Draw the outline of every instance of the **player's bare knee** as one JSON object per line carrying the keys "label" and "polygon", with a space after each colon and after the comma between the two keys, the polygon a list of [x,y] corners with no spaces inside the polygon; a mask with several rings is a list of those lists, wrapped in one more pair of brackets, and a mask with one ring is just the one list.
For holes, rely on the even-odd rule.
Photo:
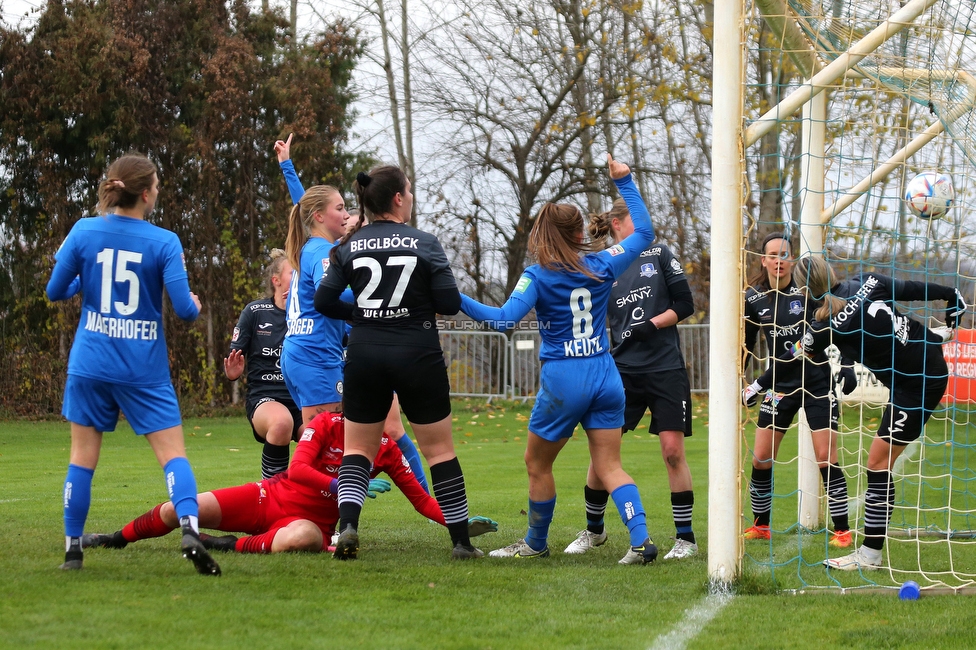
{"label": "player's bare knee", "polygon": [[279,531],[274,540],[274,550],[282,552],[318,552],[322,550],[323,538],[320,529],[310,521],[297,521]]}
{"label": "player's bare knee", "polygon": [[272,445],[284,446],[290,443],[293,426],[290,421],[276,421],[270,426],[265,440]]}
{"label": "player's bare knee", "polygon": [[163,522],[167,523],[169,525],[176,526],[179,520],[176,515],[175,508],[171,502],[168,501],[163,503],[160,509],[159,515]]}
{"label": "player's bare knee", "polygon": [[675,469],[681,467],[684,462],[684,454],[678,450],[665,450],[664,459],[666,463],[670,468]]}

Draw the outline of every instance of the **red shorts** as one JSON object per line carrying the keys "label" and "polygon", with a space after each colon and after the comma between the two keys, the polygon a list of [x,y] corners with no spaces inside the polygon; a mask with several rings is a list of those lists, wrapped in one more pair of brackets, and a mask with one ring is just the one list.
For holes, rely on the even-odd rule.
{"label": "red shorts", "polygon": [[261,481],[230,488],[211,491],[221,508],[222,517],[219,530],[230,532],[238,532],[255,535],[277,530],[283,528],[293,522],[301,520],[308,520],[317,525],[323,534],[323,548],[330,541],[334,526],[328,526],[312,517],[289,515],[284,510],[276,497],[273,486],[265,487]]}

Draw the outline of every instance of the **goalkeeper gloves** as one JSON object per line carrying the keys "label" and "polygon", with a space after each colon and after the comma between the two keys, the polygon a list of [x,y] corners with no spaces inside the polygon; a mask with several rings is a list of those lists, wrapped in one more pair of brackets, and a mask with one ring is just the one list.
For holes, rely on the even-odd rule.
{"label": "goalkeeper gloves", "polygon": [[498,523],[488,518],[479,516],[469,518],[468,523],[468,531],[469,537],[476,537],[489,532],[497,532]]}
{"label": "goalkeeper gloves", "polygon": [[387,480],[378,478],[374,478],[369,481],[368,490],[366,494],[367,498],[376,498],[378,493],[383,493],[391,490],[391,483]]}
{"label": "goalkeeper gloves", "polygon": [[758,396],[763,390],[758,381],[755,381],[742,391],[742,402],[745,407],[752,407],[758,402]]}
{"label": "goalkeeper gloves", "polygon": [[953,338],[955,331],[953,328],[946,326],[938,326],[940,327],[929,328],[929,331],[934,334],[938,343],[945,343],[949,341]]}
{"label": "goalkeeper gloves", "polygon": [[[946,326],[954,329],[958,327],[960,319],[966,311],[967,305],[962,295],[958,289],[955,289],[955,299],[954,304],[948,304],[945,317]],[[953,303],[950,299],[947,303]]]}

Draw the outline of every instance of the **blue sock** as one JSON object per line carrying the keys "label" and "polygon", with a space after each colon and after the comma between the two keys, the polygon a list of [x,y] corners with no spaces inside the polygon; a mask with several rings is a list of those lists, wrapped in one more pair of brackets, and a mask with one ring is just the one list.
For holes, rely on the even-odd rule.
{"label": "blue sock", "polygon": [[541,551],[546,548],[547,544],[548,531],[552,520],[556,501],[555,496],[551,499],[543,502],[535,502],[529,499],[529,522],[528,531],[525,538],[526,543],[535,551]]}
{"label": "blue sock", "polygon": [[640,546],[649,536],[647,529],[645,513],[638,490],[634,483],[621,485],[610,494],[623,521],[629,530],[631,546]]}
{"label": "blue sock", "polygon": [[64,485],[64,519],[65,533],[67,537],[78,537],[82,536],[91,501],[91,486],[94,470],[69,463]]}
{"label": "blue sock", "polygon": [[164,467],[164,471],[169,497],[174,506],[178,518],[189,516],[196,518],[198,516],[197,487],[194,475],[188,460],[184,457],[177,457],[169,461]]}
{"label": "blue sock", "polygon": [[407,460],[414,475],[425,491],[429,494],[430,492],[421,460],[416,447],[408,434],[404,433],[396,443],[402,454]]}

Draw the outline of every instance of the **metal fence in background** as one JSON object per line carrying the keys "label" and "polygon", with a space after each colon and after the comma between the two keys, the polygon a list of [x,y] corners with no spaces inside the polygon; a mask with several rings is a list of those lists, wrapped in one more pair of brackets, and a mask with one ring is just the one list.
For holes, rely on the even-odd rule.
{"label": "metal fence in background", "polygon": [[[441,330],[440,337],[448,366],[452,396],[533,400],[539,389],[541,364],[539,358],[541,336],[538,331],[514,331],[510,337],[500,333],[492,332]],[[693,393],[705,393],[708,389],[708,339],[709,325],[678,325],[682,349]]]}
{"label": "metal fence in background", "polygon": [[452,396],[464,397],[506,398],[509,388],[509,341],[507,335],[497,332],[463,331],[442,330],[439,334],[441,343],[448,369]]}

